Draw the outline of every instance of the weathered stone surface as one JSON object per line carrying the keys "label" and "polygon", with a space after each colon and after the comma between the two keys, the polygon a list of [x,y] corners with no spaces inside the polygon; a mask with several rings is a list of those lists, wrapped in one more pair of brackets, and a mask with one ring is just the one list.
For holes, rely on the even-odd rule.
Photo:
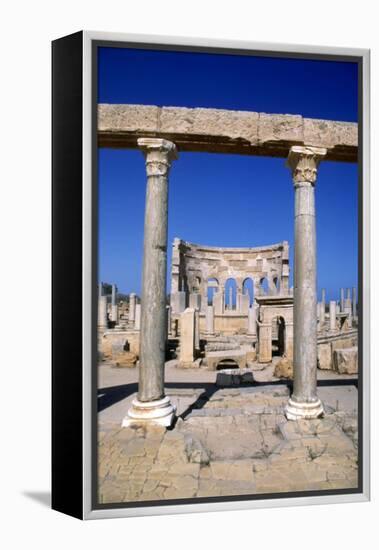
{"label": "weathered stone surface", "polygon": [[[159,427],[148,426],[134,430],[129,428],[120,429],[119,425],[102,424],[99,434],[99,501],[105,503],[124,502],[212,496],[271,493],[357,487],[357,451],[358,431],[357,414],[342,410],[319,419],[288,422],[282,413],[266,411],[283,408],[288,397],[288,387],[281,385],[274,387],[259,387],[220,389],[198,404],[197,414],[191,414],[180,418],[171,432]],[[356,392],[348,394],[353,401],[357,399]],[[182,396],[184,389],[178,389],[178,396]]]}
{"label": "weathered stone surface", "polygon": [[324,370],[328,370],[332,369],[332,354],[331,345],[330,343],[326,343],[324,344],[318,344],[317,350],[318,354],[318,365],[317,363],[318,368]]}
{"label": "weathered stone surface", "polygon": [[304,139],[303,132],[303,118],[299,115],[281,115],[260,113],[259,118],[259,139],[260,143],[263,143],[275,141],[286,141],[302,143]]}
{"label": "weathered stone surface", "polygon": [[118,354],[115,361],[115,366],[118,367],[128,367],[130,368],[135,366],[137,362],[137,355],[132,352],[124,352],[119,354]]}
{"label": "weathered stone surface", "polygon": [[358,141],[358,125],[353,123],[332,121],[328,120],[308,119],[304,119],[304,143],[307,145],[330,148],[347,146],[348,147],[356,148]]}
{"label": "weathered stone surface", "polygon": [[158,116],[160,111],[160,107],[152,106],[121,104],[98,104],[98,132],[116,133],[123,132],[140,132],[141,134],[147,132],[153,132],[157,131],[158,125]]}
{"label": "weathered stone surface", "polygon": [[354,374],[358,373],[358,347],[351,347],[353,348],[338,349],[334,351],[333,363],[334,369],[341,374]]}
{"label": "weathered stone surface", "polygon": [[98,134],[100,146],[123,147],[137,147],[136,140],[140,135],[174,140],[179,149],[185,151],[206,151],[286,157],[288,153],[288,146],[297,144],[328,148],[327,159],[331,160],[357,162],[358,128],[356,123],[325,120],[305,119],[298,115],[273,114],[216,109],[132,105],[100,104],[98,108]]}
{"label": "weathered stone surface", "polygon": [[287,358],[286,357],[282,357],[278,363],[276,364],[274,372],[274,376],[278,378],[283,378],[292,379],[293,377],[293,362]]}
{"label": "weathered stone surface", "polygon": [[257,144],[258,140],[258,113],[243,111],[232,111],[219,109],[215,109],[193,108],[195,109],[172,107],[162,107],[160,115],[160,131],[164,133],[174,134],[179,133],[210,136],[246,140],[250,144]]}

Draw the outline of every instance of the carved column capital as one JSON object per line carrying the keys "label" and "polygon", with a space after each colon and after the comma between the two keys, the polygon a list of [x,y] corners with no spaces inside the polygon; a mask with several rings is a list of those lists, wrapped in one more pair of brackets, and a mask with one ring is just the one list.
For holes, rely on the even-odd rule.
{"label": "carved column capital", "polygon": [[145,155],[147,176],[167,176],[172,162],[173,160],[177,159],[177,150],[174,143],[164,139],[156,138],[139,138],[137,141],[139,147]]}
{"label": "carved column capital", "polygon": [[316,147],[292,146],[290,150],[287,162],[287,166],[291,169],[294,185],[297,186],[301,184],[310,184],[314,185],[316,181],[319,162],[327,155],[327,149]]}

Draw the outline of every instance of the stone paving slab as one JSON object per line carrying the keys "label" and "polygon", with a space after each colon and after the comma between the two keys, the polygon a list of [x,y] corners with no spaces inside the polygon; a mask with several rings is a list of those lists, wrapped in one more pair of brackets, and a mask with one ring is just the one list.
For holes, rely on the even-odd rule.
{"label": "stone paving slab", "polygon": [[171,391],[172,399],[185,400],[180,407],[179,417],[173,430],[158,427],[123,428],[112,418],[100,416],[98,453],[99,503],[131,502],[203,497],[294,492],[357,487],[357,393],[354,387],[327,388],[326,396],[330,402],[339,403],[338,411],[329,405],[329,413],[317,420],[288,422],[283,414],[289,391],[285,385],[276,386],[226,389],[216,389],[206,394],[200,389]]}

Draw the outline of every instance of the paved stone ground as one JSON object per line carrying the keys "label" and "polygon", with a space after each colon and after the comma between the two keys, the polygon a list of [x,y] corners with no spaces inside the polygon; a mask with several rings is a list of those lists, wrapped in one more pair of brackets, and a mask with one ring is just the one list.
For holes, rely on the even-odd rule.
{"label": "paved stone ground", "polygon": [[320,490],[325,489],[353,488],[357,486],[357,392],[354,385],[320,387],[319,393],[326,407],[326,416],[320,420],[288,422],[283,415],[283,408],[290,392],[286,385],[253,385],[236,388],[220,388],[214,384],[217,373],[198,370],[182,371],[169,364],[166,373],[167,391],[177,408],[178,419],[172,431],[156,427],[120,428],[121,421],[136,390],[137,369],[116,369],[103,364],[99,369],[100,402],[102,410],[99,415],[99,502],[106,503],[237,495]]}

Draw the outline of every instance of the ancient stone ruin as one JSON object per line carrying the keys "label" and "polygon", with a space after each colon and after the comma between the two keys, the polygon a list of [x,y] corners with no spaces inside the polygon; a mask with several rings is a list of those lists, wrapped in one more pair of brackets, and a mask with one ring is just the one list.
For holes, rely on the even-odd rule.
{"label": "ancient stone ruin", "polygon": [[[327,303],[324,289],[321,302],[317,301],[316,274],[316,235],[314,194],[319,163],[325,160],[357,162],[358,126],[353,123],[307,119],[300,116],[206,109],[125,105],[98,105],[98,141],[100,147],[139,148],[146,159],[147,195],[146,201],[142,293],[140,301],[135,294],[130,294],[128,304],[119,304],[115,286],[109,301],[100,288],[98,314],[99,354],[123,363],[119,356],[132,353],[128,366],[139,364],[138,393],[123,422],[124,427],[143,422],[170,426],[175,418],[175,409],[165,393],[164,375],[166,359],[176,359],[178,369],[199,369],[222,370],[225,384],[228,379],[225,372],[237,369],[229,378],[235,382],[267,377],[293,379],[293,391],[284,410],[288,420],[311,419],[323,416],[324,408],[317,392],[317,371],[333,371],[337,374],[357,374],[357,298],[355,289],[341,289],[340,301]],[[243,248],[220,248],[191,243],[179,238],[174,240],[171,273],[170,303],[166,302],[168,176],[172,163],[178,159],[178,151],[199,151],[280,157],[285,158],[291,175],[295,207],[294,289],[289,288],[289,246],[287,242]]]}

